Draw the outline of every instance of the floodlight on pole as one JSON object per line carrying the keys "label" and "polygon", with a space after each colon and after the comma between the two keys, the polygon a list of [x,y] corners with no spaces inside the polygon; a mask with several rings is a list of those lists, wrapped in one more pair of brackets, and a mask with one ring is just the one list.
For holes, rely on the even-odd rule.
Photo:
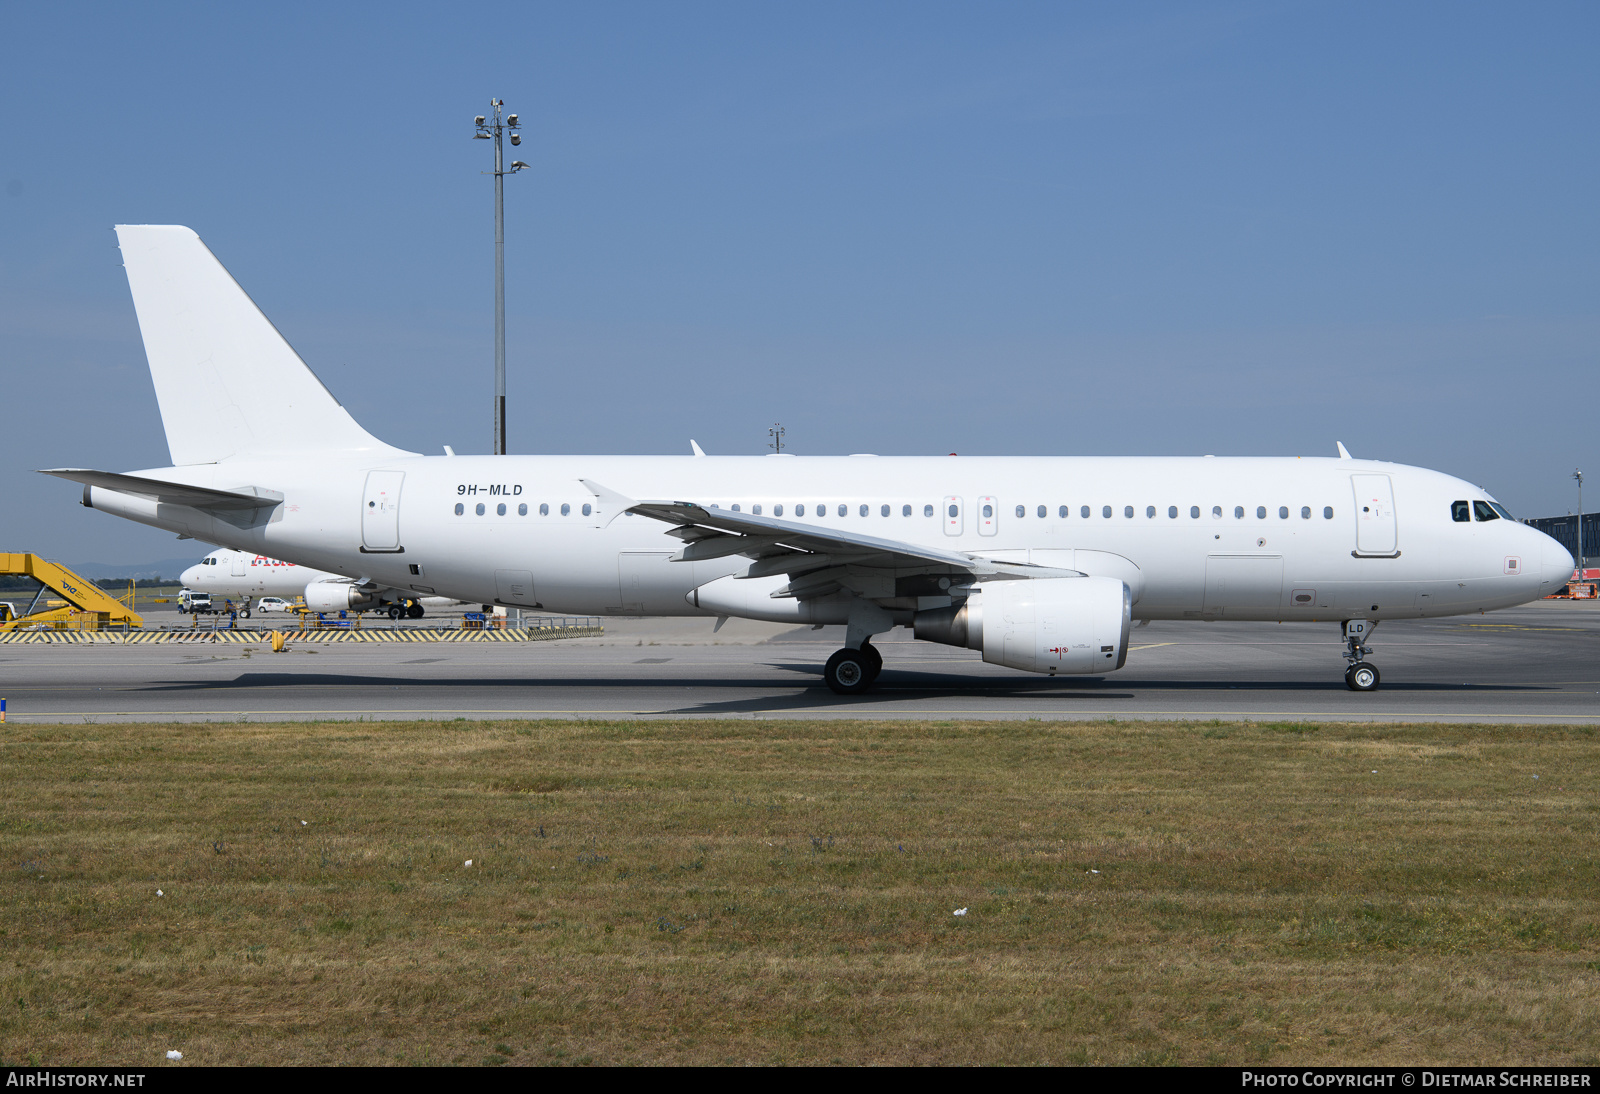
{"label": "floodlight on pole", "polygon": [[504,298],[504,246],[503,177],[530,166],[519,160],[506,169],[503,163],[503,134],[509,129],[513,145],[520,145],[519,120],[515,113],[502,120],[503,100],[491,99],[492,122],[484,114],[474,118],[477,129],[473,139],[492,139],[494,143],[495,219],[495,389],[493,412],[493,452],[497,455],[506,454]]}
{"label": "floodlight on pole", "polygon": [[1578,493],[1577,533],[1576,552],[1578,559],[1579,579],[1584,578],[1587,567],[1587,559],[1584,551],[1583,524],[1584,513],[1581,499],[1582,493],[1583,474],[1581,469],[1575,469],[1571,477],[1576,480]]}

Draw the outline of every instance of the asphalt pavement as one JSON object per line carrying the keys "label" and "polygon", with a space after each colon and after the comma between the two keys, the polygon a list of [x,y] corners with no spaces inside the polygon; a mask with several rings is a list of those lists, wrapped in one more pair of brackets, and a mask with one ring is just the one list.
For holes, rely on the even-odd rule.
{"label": "asphalt pavement", "polygon": [[822,663],[842,642],[842,627],[817,631],[734,620],[715,633],[710,620],[606,619],[606,637],[529,643],[332,644],[294,643],[282,654],[262,645],[0,645],[0,687],[12,722],[282,719],[752,717],[1345,720],[1586,723],[1600,721],[1600,604],[1550,601],[1486,615],[1381,624],[1369,644],[1384,681],[1374,694],[1347,691],[1337,625],[1172,622],[1135,629],[1126,669],[1105,676],[1045,678],[983,664],[977,653],[913,640],[901,629],[876,639],[886,665],[872,693],[856,698],[835,697],[821,682]]}

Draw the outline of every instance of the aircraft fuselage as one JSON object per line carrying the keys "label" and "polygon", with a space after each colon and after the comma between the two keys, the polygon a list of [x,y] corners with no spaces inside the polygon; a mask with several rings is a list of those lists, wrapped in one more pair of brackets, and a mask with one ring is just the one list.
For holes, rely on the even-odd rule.
{"label": "aircraft fuselage", "polygon": [[[245,519],[89,487],[85,498],[93,507],[203,540],[427,595],[572,613],[711,615],[685,599],[691,590],[749,567],[748,557],[668,562],[682,546],[659,521],[625,512],[584,485],[585,480],[632,499],[671,499],[999,559],[1118,576],[1131,586],[1134,619],[1261,620],[1403,619],[1481,611],[1527,602],[1556,590],[1570,576],[1570,556],[1552,538],[1510,519],[1482,519],[1489,495],[1462,480],[1425,469],[1362,459],[1217,457],[1079,458],[484,456],[332,459],[320,456],[156,469],[138,474],[217,489],[257,486],[283,493],[282,504]],[[910,612],[931,589],[909,588],[884,606]],[[1458,520],[1462,501],[1474,519]]]}

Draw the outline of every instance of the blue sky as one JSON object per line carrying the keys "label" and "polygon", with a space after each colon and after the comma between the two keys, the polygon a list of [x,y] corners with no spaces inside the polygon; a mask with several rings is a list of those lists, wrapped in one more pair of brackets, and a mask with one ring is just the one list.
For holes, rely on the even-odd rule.
{"label": "blue sky", "polygon": [[492,184],[470,121],[496,94],[523,118],[528,171],[507,181],[509,434],[512,452],[683,452],[692,435],[711,453],[758,453],[778,420],[798,453],[1131,454],[1331,454],[1337,438],[1358,455],[1436,467],[1483,483],[1520,515],[1564,513],[1575,504],[1569,474],[1595,454],[1592,407],[1600,362],[1599,66],[1593,63],[1600,13],[1593,4],[825,4],[412,6],[6,5],[0,11],[0,495],[7,549],[130,563],[177,554],[172,537],[81,509],[75,487],[30,472],[61,465],[135,469],[168,460],[111,224],[172,221],[194,227],[354,415],[385,440],[426,452],[488,450],[492,383]]}

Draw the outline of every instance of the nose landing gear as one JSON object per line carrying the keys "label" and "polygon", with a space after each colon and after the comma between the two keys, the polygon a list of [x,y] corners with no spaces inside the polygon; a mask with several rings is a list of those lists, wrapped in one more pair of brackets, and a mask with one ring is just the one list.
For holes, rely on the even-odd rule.
{"label": "nose landing gear", "polygon": [[1377,668],[1364,659],[1372,651],[1365,644],[1365,640],[1377,625],[1376,621],[1358,619],[1345,621],[1343,625],[1343,636],[1346,647],[1345,657],[1350,663],[1345,672],[1345,683],[1350,690],[1361,692],[1371,692],[1378,688],[1381,677]]}

